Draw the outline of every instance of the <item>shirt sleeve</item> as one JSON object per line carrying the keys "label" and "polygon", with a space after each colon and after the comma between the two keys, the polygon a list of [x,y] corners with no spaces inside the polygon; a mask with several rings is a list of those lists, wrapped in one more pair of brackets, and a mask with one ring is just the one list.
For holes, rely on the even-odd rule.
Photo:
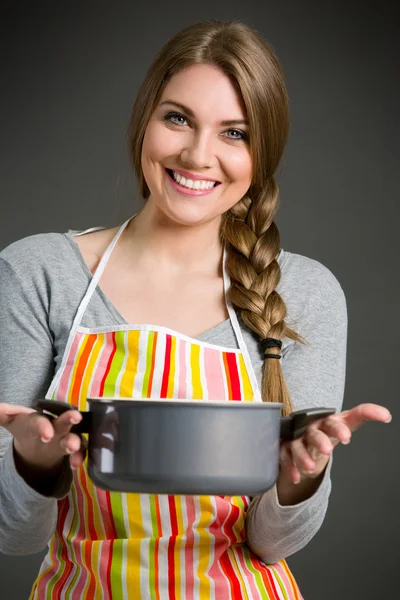
{"label": "shirt sleeve", "polygon": [[[0,257],[0,378],[1,384],[0,401],[10,403],[30,406],[34,399],[45,395],[52,379],[54,370],[52,336],[48,324],[48,298],[33,277],[19,275],[8,262]],[[0,551],[6,554],[28,554],[37,552],[45,547],[54,531],[57,515],[57,498],[43,496],[27,485],[17,472],[14,463],[12,437],[5,429],[0,427]],[[64,485],[62,495],[56,492],[55,496],[65,495],[67,491]]]}
{"label": "shirt sleeve", "polygon": [[[306,345],[295,342],[288,346],[282,363],[285,379],[295,410],[308,407],[320,407],[335,408],[338,413],[342,409],[345,381],[347,339],[347,309],[345,296],[339,283],[332,273],[317,262],[319,266],[317,276],[307,283],[307,289],[299,289],[299,294],[307,293],[307,301],[302,315],[297,321],[296,331],[306,339]],[[247,514],[247,543],[251,550],[267,564],[272,564],[293,554],[301,549],[311,540],[321,527],[327,510],[331,486],[332,456],[319,487],[309,499],[292,506],[281,506],[278,499],[276,485],[263,495],[253,499]]]}

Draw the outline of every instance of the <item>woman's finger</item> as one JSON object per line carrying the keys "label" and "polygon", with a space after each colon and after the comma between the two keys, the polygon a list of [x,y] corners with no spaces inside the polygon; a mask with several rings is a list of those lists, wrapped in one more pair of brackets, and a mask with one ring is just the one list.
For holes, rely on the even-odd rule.
{"label": "woman's finger", "polygon": [[60,449],[67,454],[72,454],[79,451],[81,447],[81,438],[77,434],[69,433],[63,437],[60,441]]}
{"label": "woman's finger", "polygon": [[331,440],[334,447],[339,443],[346,444],[350,443],[352,433],[346,422],[338,417],[334,416],[335,417],[329,417],[321,421],[319,427],[320,431],[323,431]]}
{"label": "woman's finger", "polygon": [[339,416],[346,422],[351,432],[355,431],[364,424],[369,421],[375,421],[385,423],[389,423],[391,420],[391,414],[387,408],[376,404],[368,403],[363,403],[347,411],[342,412]]}
{"label": "woman's finger", "polygon": [[281,444],[280,453],[280,466],[281,472],[283,472],[288,480],[293,482],[294,484],[298,484],[301,480],[301,475],[299,471],[293,462],[290,449],[288,445],[285,443]]}
{"label": "woman's finger", "polygon": [[53,427],[56,434],[62,437],[68,434],[73,426],[79,423],[82,419],[82,414],[77,410],[68,410],[61,415],[53,421]]}
{"label": "woman's finger", "polygon": [[28,413],[26,412],[20,413],[14,416],[10,419],[5,427],[16,439],[25,440],[28,438],[37,438],[47,442],[53,438],[54,432],[52,422],[44,416],[34,411]]}
{"label": "woman's finger", "polygon": [[327,433],[317,428],[309,428],[305,436],[304,442],[307,449],[311,457],[314,461],[318,460],[320,454],[326,456],[330,456],[334,448],[334,443],[330,437]]}
{"label": "woman's finger", "polygon": [[291,442],[290,447],[291,454],[293,462],[301,474],[303,472],[308,474],[313,472],[316,466],[316,464],[305,445],[305,439],[302,437]]}
{"label": "woman's finger", "polygon": [[86,450],[82,448],[77,452],[76,452],[70,456],[70,465],[72,469],[75,469],[82,465],[85,459],[86,455]]}
{"label": "woman's finger", "polygon": [[34,409],[28,407],[6,403],[0,403],[0,426],[8,429],[8,426],[12,425],[12,423],[17,416],[26,414],[30,414],[36,412]]}

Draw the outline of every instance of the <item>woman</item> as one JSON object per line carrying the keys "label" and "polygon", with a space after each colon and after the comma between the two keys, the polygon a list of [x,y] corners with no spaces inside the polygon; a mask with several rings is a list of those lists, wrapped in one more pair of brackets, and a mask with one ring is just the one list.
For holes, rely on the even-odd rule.
{"label": "woman", "polygon": [[[32,236],[9,246],[1,254],[2,306],[0,374],[3,394],[0,418],[3,427],[0,494],[1,551],[12,554],[33,553],[50,544],[30,598],[235,598],[302,598],[284,558],[304,547],[320,528],[329,501],[331,454],[337,443],[349,443],[352,432],[367,420],[388,422],[391,416],[385,408],[368,404],[340,413],[344,386],[347,318],[344,294],[334,275],[317,261],[282,250],[274,218],[279,195],[274,175],[284,148],[289,124],[287,95],[279,63],[271,48],[253,29],[240,23],[211,21],[186,28],[167,43],[150,68],[133,107],[130,134],[132,160],[145,206],[119,228]],[[85,411],[87,396],[182,398],[283,402],[284,414],[309,406],[334,406],[338,414],[312,424],[300,440],[282,445],[279,477],[275,487],[260,497],[165,496],[109,493],[95,487],[88,477],[80,438],[69,431],[82,417],[74,408],[51,423],[31,408],[32,400],[45,394]]]}

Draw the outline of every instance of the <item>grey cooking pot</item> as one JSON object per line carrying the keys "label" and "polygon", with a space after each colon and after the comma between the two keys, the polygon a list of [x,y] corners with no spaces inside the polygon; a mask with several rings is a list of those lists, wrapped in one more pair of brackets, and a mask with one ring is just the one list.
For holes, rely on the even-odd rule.
{"label": "grey cooking pot", "polygon": [[[111,398],[89,398],[89,412],[82,412],[82,421],[71,429],[74,433],[88,433],[88,473],[97,487],[113,491],[156,494],[213,495],[259,495],[274,486],[278,476],[280,440],[292,440],[300,437],[311,422],[334,413],[334,409],[317,408],[295,412],[288,417],[280,417],[282,404],[225,401],[217,402],[189,400],[123,400]],[[40,399],[34,404],[37,409],[50,418],[74,407],[67,403]]]}

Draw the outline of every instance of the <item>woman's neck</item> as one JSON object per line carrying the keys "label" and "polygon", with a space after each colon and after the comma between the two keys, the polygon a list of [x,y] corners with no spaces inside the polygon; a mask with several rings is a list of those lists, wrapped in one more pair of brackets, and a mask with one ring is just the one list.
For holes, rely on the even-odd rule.
{"label": "woman's neck", "polygon": [[135,260],[140,262],[142,268],[157,269],[165,273],[178,276],[185,273],[200,274],[211,276],[221,276],[222,245],[219,234],[220,218],[199,225],[187,226],[172,222],[163,213],[157,212],[149,202],[144,207],[128,225],[125,238],[130,255],[134,254]]}

